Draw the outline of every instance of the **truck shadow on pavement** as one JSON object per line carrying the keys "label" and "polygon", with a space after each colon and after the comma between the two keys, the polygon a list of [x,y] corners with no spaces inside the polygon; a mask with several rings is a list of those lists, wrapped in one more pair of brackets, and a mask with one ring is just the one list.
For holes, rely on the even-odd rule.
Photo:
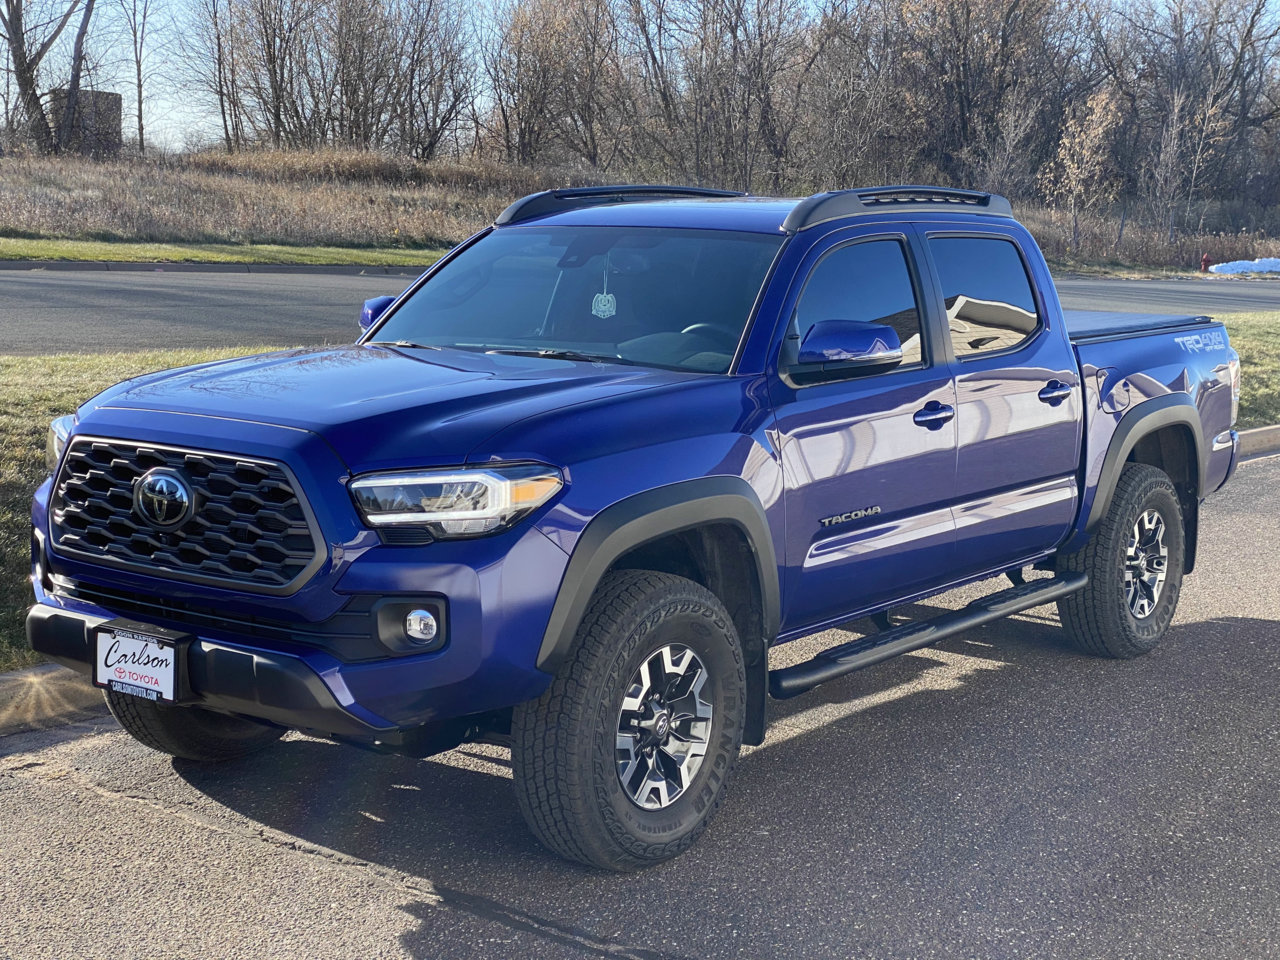
{"label": "truck shadow on pavement", "polygon": [[[728,800],[704,838],[683,858],[637,875],[610,875],[562,862],[541,849],[526,830],[510,788],[508,755],[497,747],[469,746],[422,762],[305,739],[290,739],[266,754],[214,768],[174,762],[178,774],[199,792],[260,825],[429,884],[436,898],[407,897],[403,909],[419,921],[399,946],[414,957],[513,955],[671,957],[877,954],[886,942],[916,942],[916,955],[993,955],[1054,956],[1066,931],[1094,924],[1093,955],[1125,955],[1126,916],[1169,919],[1163,951],[1205,953],[1190,918],[1215,903],[1214,928],[1241,929],[1251,908],[1271,913],[1280,896],[1280,872],[1253,866],[1252,850],[1280,848],[1278,622],[1228,617],[1176,626],[1156,653],[1128,662],[1095,660],[1071,651],[1055,618],[1033,612],[842,679],[795,700],[773,704],[770,738],[741,758]],[[508,940],[503,949],[467,940],[458,927],[496,929]],[[1211,895],[1224,874],[1245,889],[1224,903]]]}

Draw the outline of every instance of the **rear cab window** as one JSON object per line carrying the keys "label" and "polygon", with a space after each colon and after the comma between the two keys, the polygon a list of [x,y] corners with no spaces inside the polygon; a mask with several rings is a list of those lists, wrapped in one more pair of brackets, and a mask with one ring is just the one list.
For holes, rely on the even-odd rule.
{"label": "rear cab window", "polygon": [[931,236],[927,242],[942,290],[950,339],[955,357],[960,360],[1018,349],[1031,341],[1043,326],[1028,273],[1019,249],[1011,240],[993,237]]}

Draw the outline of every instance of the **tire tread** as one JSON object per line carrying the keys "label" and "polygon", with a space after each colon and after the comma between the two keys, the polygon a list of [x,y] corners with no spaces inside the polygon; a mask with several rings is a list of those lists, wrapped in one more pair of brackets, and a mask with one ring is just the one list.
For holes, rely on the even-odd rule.
{"label": "tire tread", "polygon": [[[1131,513],[1158,491],[1168,493],[1175,506],[1174,522],[1180,525],[1183,521],[1176,490],[1168,476],[1158,468],[1146,464],[1130,463],[1124,467],[1106,514],[1081,550],[1060,556],[1057,563],[1060,570],[1088,574],[1089,582],[1085,588],[1058,601],[1060,617],[1074,643],[1082,652],[1099,657],[1129,659],[1148,652],[1156,644],[1137,642],[1124,627],[1128,612],[1117,608],[1113,592],[1116,558],[1127,542],[1132,522]],[[1180,589],[1182,553],[1169,556],[1171,574],[1165,581],[1174,606]]]}
{"label": "tire tread", "polygon": [[[589,764],[563,762],[563,758],[581,754],[592,731],[590,681],[609,665],[603,661],[617,654],[615,630],[656,594],[662,594],[667,605],[682,598],[713,613],[720,629],[733,631],[732,621],[714,594],[692,581],[670,574],[639,570],[613,572],[601,582],[587,609],[572,650],[547,691],[539,699],[517,706],[512,725],[513,776],[518,804],[533,832],[544,845],[564,858],[616,870],[632,869],[676,856],[694,843],[723,801],[725,790],[717,790],[697,829],[670,843],[634,842],[625,847],[595,843],[587,826],[588,804],[596,804],[608,822],[610,807],[605,797],[597,793]],[[735,642],[735,649],[741,669],[741,650]],[[723,775],[727,781],[733,765]]]}

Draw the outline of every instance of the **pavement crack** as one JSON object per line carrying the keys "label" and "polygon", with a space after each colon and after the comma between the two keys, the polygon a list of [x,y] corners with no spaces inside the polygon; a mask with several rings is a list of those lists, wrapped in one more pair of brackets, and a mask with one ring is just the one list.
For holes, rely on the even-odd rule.
{"label": "pavement crack", "polygon": [[576,948],[594,956],[632,960],[686,960],[679,956],[621,944],[505,905],[489,898],[448,888],[437,887],[436,891],[445,906],[480,919],[501,924],[515,931],[531,933],[551,941]]}
{"label": "pavement crack", "polygon": [[44,763],[40,761],[32,761],[11,767],[7,767],[1,772],[8,773],[12,773],[33,768],[44,766]]}

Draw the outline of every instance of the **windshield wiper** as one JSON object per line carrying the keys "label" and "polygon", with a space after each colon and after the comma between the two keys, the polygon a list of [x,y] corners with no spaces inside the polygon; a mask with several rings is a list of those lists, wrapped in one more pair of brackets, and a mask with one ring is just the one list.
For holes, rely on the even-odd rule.
{"label": "windshield wiper", "polygon": [[394,341],[369,341],[364,345],[374,345],[391,346],[403,348],[412,348],[436,350],[440,350],[440,346],[428,345],[406,340],[396,340]]}
{"label": "windshield wiper", "polygon": [[541,357],[547,358],[589,362],[599,362],[630,365],[637,365],[637,362],[615,355],[606,355],[586,353],[570,349],[554,348],[488,348],[484,352],[492,354]]}

